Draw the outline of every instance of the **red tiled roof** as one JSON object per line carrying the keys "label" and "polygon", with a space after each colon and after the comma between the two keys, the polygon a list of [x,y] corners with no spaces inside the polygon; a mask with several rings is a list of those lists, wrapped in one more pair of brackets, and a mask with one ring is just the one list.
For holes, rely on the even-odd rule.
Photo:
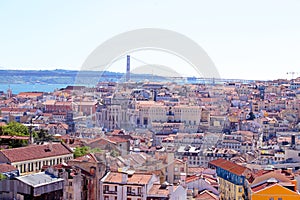
{"label": "red tiled roof", "polygon": [[61,143],[53,143],[52,146],[52,150],[50,150],[51,145],[33,145],[25,147],[1,150],[0,153],[0,162],[1,160],[1,154],[8,159],[10,163],[29,160],[42,159],[42,158],[58,156],[63,155],[71,154],[73,153],[68,147]]}
{"label": "red tiled roof", "polygon": [[[151,174],[134,174],[130,176],[129,175],[126,184],[147,184],[150,180],[152,176]],[[115,183],[122,183],[122,172],[110,172],[106,178],[105,178],[104,182]]]}
{"label": "red tiled roof", "polygon": [[212,193],[206,190],[203,191],[195,197],[195,200],[218,200],[219,198],[219,197]]}
{"label": "red tiled roof", "polygon": [[239,165],[230,161],[220,158],[221,159],[214,160],[209,162],[209,164],[213,165],[214,166],[219,167],[230,172],[240,176],[241,175],[244,173],[247,168]]}
{"label": "red tiled roof", "polygon": [[2,135],[1,137],[0,135],[0,139],[8,139],[23,140],[29,140],[29,136],[16,136],[6,135]]}
{"label": "red tiled roof", "polygon": [[5,163],[1,163],[3,164],[0,164],[0,173],[11,172],[12,171],[16,171],[17,169],[17,168],[11,165]]}
{"label": "red tiled roof", "polygon": [[21,97],[36,97],[41,96],[44,94],[41,92],[21,92],[16,96]]}
{"label": "red tiled roof", "polygon": [[164,189],[162,189],[160,184],[153,184],[153,185],[150,190],[148,194],[151,195],[158,195],[163,197],[167,197],[169,193],[169,189],[168,188]]}
{"label": "red tiled roof", "polygon": [[110,136],[106,138],[108,139],[108,140],[115,143],[122,143],[127,142],[129,141],[125,139],[117,136]]}

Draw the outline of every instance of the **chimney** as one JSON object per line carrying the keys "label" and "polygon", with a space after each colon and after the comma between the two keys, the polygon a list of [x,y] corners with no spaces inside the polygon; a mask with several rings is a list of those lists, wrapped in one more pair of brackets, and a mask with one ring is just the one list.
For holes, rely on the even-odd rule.
{"label": "chimney", "polygon": [[49,141],[49,142],[46,147],[46,151],[52,151],[52,141]]}
{"label": "chimney", "polygon": [[128,180],[128,174],[124,172],[122,172],[122,184],[126,184]]}
{"label": "chimney", "polygon": [[295,146],[296,143],[295,138],[295,134],[294,134],[292,135],[291,136],[291,146]]}
{"label": "chimney", "polygon": [[193,191],[193,197],[195,198],[198,194],[199,191],[198,188],[195,187]]}

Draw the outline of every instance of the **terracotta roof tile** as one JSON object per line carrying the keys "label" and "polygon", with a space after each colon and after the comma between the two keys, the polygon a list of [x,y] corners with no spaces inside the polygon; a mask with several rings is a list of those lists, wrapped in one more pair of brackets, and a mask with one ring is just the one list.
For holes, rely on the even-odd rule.
{"label": "terracotta roof tile", "polygon": [[12,171],[16,171],[17,169],[17,168],[11,165],[5,163],[1,163],[0,166],[0,173],[11,172]]}
{"label": "terracotta roof tile", "polygon": [[166,197],[168,196],[169,192],[168,188],[164,189],[162,189],[160,184],[154,184],[151,188],[148,194],[151,195],[157,195],[161,196]]}
{"label": "terracotta roof tile", "polygon": [[10,163],[16,162],[39,159],[49,157],[59,156],[62,155],[71,154],[73,153],[68,147],[61,143],[53,143],[52,145],[52,149],[50,152],[49,148],[51,148],[51,145],[33,145],[25,147],[1,150],[0,153],[1,154],[8,159]]}
{"label": "terracotta roof tile", "polygon": [[219,167],[228,171],[235,174],[240,176],[241,175],[245,172],[247,168],[239,165],[230,161],[220,158],[221,159],[214,160],[209,162],[209,164],[214,165],[214,166]]}
{"label": "terracotta roof tile", "polygon": [[[150,180],[152,176],[151,174],[133,174],[132,176],[128,175],[128,178],[126,184],[147,184]],[[105,177],[104,182],[118,183],[122,183],[122,172],[110,172],[106,178]]]}

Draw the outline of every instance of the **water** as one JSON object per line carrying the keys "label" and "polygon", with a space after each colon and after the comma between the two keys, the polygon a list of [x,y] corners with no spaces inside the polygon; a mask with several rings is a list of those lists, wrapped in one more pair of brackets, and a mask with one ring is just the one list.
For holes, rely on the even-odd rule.
{"label": "water", "polygon": [[72,84],[43,84],[35,83],[17,84],[5,84],[1,83],[0,86],[0,91],[2,91],[6,93],[8,88],[10,87],[12,90],[13,94],[17,94],[21,92],[30,92],[34,91],[45,92],[52,92],[57,89],[64,88]]}

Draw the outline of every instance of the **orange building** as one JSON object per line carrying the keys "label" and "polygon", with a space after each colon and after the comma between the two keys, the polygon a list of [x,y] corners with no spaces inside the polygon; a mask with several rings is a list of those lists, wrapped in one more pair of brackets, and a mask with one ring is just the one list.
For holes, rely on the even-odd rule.
{"label": "orange building", "polygon": [[297,189],[297,182],[294,178],[292,173],[284,170],[266,171],[261,170],[254,179],[250,179],[249,188],[249,199],[252,200],[300,200],[300,195]]}

